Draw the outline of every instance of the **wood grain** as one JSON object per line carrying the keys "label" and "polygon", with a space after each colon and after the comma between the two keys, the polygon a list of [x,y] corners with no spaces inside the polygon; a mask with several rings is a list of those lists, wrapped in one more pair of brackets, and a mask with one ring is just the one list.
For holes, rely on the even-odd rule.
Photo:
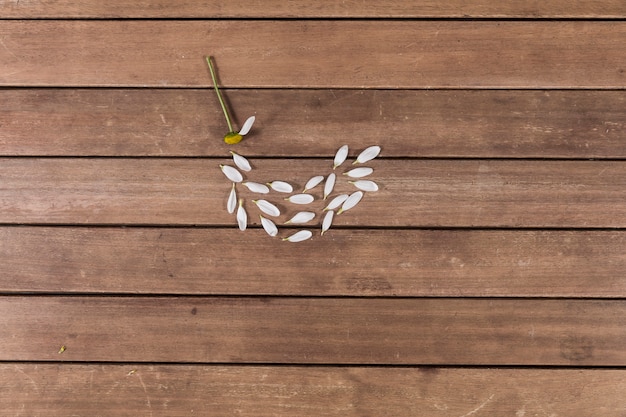
{"label": "wood grain", "polygon": [[0,392],[0,400],[7,415],[28,415],[67,416],[68,410],[84,415],[183,416],[199,413],[205,416],[226,416],[235,415],[255,417],[293,416],[295,411],[301,417],[386,415],[403,416],[426,415],[436,417],[471,415],[545,415],[549,413],[574,417],[584,417],[598,413],[606,417],[621,417],[623,410],[622,394],[626,388],[626,377],[623,370],[567,370],[499,369],[319,367],[211,366],[89,365],[4,364],[0,366],[0,380],[5,389]]}
{"label": "wood grain", "polygon": [[210,229],[140,228],[0,227],[0,263],[3,267],[0,283],[0,292],[191,294],[349,296],[389,296],[622,297],[626,292],[626,234],[622,231],[568,231],[390,230],[336,230],[303,246],[290,245],[270,239],[258,230],[241,233],[237,230]]}
{"label": "wood grain", "polygon": [[626,105],[626,93],[622,91],[586,91],[416,90],[229,90],[224,92],[241,123],[248,115],[257,115],[255,126],[248,139],[235,148],[229,148],[221,140],[227,129],[217,99],[209,89],[8,89],[2,92],[3,99],[0,103],[0,154],[30,156],[222,156],[232,149],[251,156],[327,156],[347,142],[362,144],[385,143],[384,155],[389,157],[626,158],[626,116],[622,110]]}
{"label": "wood grain", "polygon": [[[475,0],[373,1],[184,0],[38,1],[0,1],[0,402],[3,415],[218,416],[573,416],[624,417],[626,345],[626,119],[626,4],[621,0],[479,2]],[[318,217],[310,225],[315,237],[298,245],[267,237],[258,224],[258,211],[250,200],[259,197],[238,186],[252,225],[241,233],[224,207],[231,184],[218,170],[232,149],[250,157],[254,170],[245,177],[253,181],[290,180],[298,189],[313,175],[328,174],[333,153],[346,142],[353,155],[370,144],[382,145],[383,156],[369,164],[381,189],[335,220],[329,233],[320,238]],[[252,113],[258,117],[251,135],[237,148],[226,147],[220,139],[226,131],[203,58],[214,55],[221,84],[238,125]],[[299,209],[270,194],[284,213],[276,219],[282,237],[297,230],[283,223]],[[319,213],[324,205],[316,188],[317,201],[308,208]],[[354,190],[341,180],[335,193]]]}
{"label": "wood grain", "polygon": [[5,335],[0,353],[0,361],[86,361],[327,364],[529,365],[620,366],[626,358],[623,347],[626,343],[626,302],[622,300],[446,299],[402,299],[230,297],[159,298],[145,297],[31,297],[14,296],[0,298],[0,310]]}
{"label": "wood grain", "polygon": [[[483,160],[380,160],[367,163],[376,170],[371,176],[382,187],[378,192],[368,193],[360,204],[334,221],[335,226],[439,227],[626,227],[626,164],[618,161],[505,161]],[[27,158],[2,158],[0,162],[0,223],[64,224],[225,225],[234,226],[236,220],[225,209],[230,183],[217,166],[230,161],[221,159]],[[249,180],[265,183],[277,179],[291,181],[298,190],[311,176],[331,173],[332,155],[326,159],[251,159],[255,168],[245,177]],[[306,207],[282,201],[285,195],[274,192],[265,198],[278,204],[284,213],[276,219],[279,225],[304,208],[320,213],[326,203],[321,198],[321,186],[311,192],[318,200]],[[260,197],[239,186],[239,196],[245,200],[244,206],[250,213],[250,223],[258,225],[258,210],[251,201]],[[354,191],[339,167],[336,171],[339,179],[332,195]]]}
{"label": "wood grain", "polygon": [[323,17],[414,18],[476,17],[497,18],[623,18],[626,14],[624,3],[618,0],[605,0],[601,2],[586,0],[573,2],[553,1],[548,2],[540,1],[506,0],[495,3],[472,0],[448,0],[442,1],[428,0],[416,2],[411,0],[370,2],[327,0],[313,3],[305,0],[292,0],[288,2],[277,0],[266,0],[261,4],[253,0],[216,0],[209,2],[199,2],[191,0],[180,0],[174,3],[164,0],[115,0],[104,2],[93,0],[77,2],[69,0],[42,0],[35,2],[5,1],[0,4],[0,16],[7,18],[278,18],[318,18]]}
{"label": "wood grain", "polygon": [[210,86],[210,79],[203,56],[210,54],[216,57],[223,87],[240,87],[455,88],[623,88],[626,84],[625,55],[626,22],[586,21],[361,21],[354,20],[290,21],[85,21],[75,20],[53,21],[7,21],[0,21],[0,86],[111,86],[166,87]]}

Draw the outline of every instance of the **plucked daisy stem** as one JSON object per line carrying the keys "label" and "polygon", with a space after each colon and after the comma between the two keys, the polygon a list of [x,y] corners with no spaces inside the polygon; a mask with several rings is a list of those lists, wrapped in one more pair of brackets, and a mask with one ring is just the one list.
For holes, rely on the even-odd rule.
{"label": "plucked daisy stem", "polygon": [[212,61],[212,57],[207,55],[206,59],[210,72],[214,86],[215,91],[222,109],[230,132],[234,132],[230,118],[227,109],[220,91],[218,85],[214,67]]}

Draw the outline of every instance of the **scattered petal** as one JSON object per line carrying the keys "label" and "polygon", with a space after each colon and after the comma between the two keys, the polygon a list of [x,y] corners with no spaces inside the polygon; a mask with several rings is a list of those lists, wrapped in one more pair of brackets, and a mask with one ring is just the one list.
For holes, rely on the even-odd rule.
{"label": "scattered petal", "polygon": [[315,217],[315,213],[311,212],[309,212],[303,211],[305,212],[300,212],[293,216],[291,219],[286,222],[286,224],[290,223],[295,224],[301,224],[306,223],[310,221]]}
{"label": "scattered petal", "polygon": [[247,187],[250,191],[257,193],[267,194],[270,190],[269,189],[266,185],[254,182],[246,181],[248,182],[243,182],[243,185]]}
{"label": "scattered petal", "polygon": [[352,178],[359,178],[364,177],[371,174],[373,171],[373,169],[368,167],[361,167],[350,170],[343,175],[347,175]]}
{"label": "scattered petal", "polygon": [[238,225],[240,230],[244,231],[246,229],[247,225],[247,214],[244,208],[243,207],[243,199],[239,199],[239,206],[237,210],[237,219]]}
{"label": "scattered petal", "polygon": [[322,182],[324,178],[323,176],[315,176],[310,179],[309,179],[304,188],[303,192],[305,192],[312,189]]}
{"label": "scattered petal", "polygon": [[286,193],[290,193],[293,192],[293,188],[289,183],[282,181],[273,181],[267,184],[274,190],[278,192]]}
{"label": "scattered petal", "polygon": [[330,203],[322,210],[324,211],[333,210],[342,205],[349,196],[347,195],[349,194],[341,194],[332,199]]}
{"label": "scattered petal", "polygon": [[362,163],[369,161],[375,158],[380,154],[381,148],[378,146],[370,146],[360,153],[353,164]]}
{"label": "scattered petal", "polygon": [[237,200],[235,187],[235,183],[233,183],[232,186],[229,196],[227,204],[227,207],[228,213],[232,214],[235,210],[237,205]]}
{"label": "scattered petal", "polygon": [[333,164],[333,169],[337,168],[339,166],[344,162],[347,157],[348,153],[349,150],[348,145],[342,145],[336,153]]}
{"label": "scattered petal", "polygon": [[350,181],[354,186],[363,191],[371,192],[378,191],[378,185],[374,181],[366,180],[359,180],[357,181]]}
{"label": "scattered petal", "polygon": [[298,242],[306,240],[312,237],[312,232],[308,230],[301,230],[290,236],[281,240],[285,241],[294,242]]}
{"label": "scattered petal", "polygon": [[239,135],[243,135],[242,136],[246,135],[250,131],[255,120],[255,116],[251,116],[245,121],[242,127],[239,132]]}
{"label": "scattered petal", "polygon": [[328,175],[324,188],[324,192],[323,199],[325,200],[332,192],[333,191],[336,180],[336,174],[332,173]]}
{"label": "scattered petal", "polygon": [[262,226],[267,233],[269,235],[273,237],[277,235],[278,234],[278,230],[275,224],[270,220],[261,216],[260,217]]}
{"label": "scattered petal", "polygon": [[295,194],[285,199],[292,203],[297,204],[308,204],[314,201],[314,197],[312,195],[308,194]]}
{"label": "scattered petal", "polygon": [[236,166],[240,169],[247,172],[251,171],[252,168],[248,160],[244,157],[232,151],[229,152],[233,155],[233,160]]}
{"label": "scattered petal", "polygon": [[349,196],[345,201],[342,206],[337,213],[337,214],[341,214],[341,213],[350,209],[357,205],[360,200],[361,200],[363,196],[363,192],[361,191],[357,191]]}
{"label": "scattered petal", "polygon": [[273,204],[265,200],[261,199],[262,200],[253,200],[254,203],[258,206],[261,211],[268,215],[276,217],[280,215],[280,210]]}
{"label": "scattered petal", "polygon": [[227,165],[220,165],[220,168],[226,177],[233,182],[238,183],[243,181],[243,177],[242,175],[238,170],[231,166]]}
{"label": "scattered petal", "polygon": [[333,212],[332,210],[327,212],[323,220],[322,225],[321,235],[323,235],[330,227],[331,226],[334,215],[334,210]]}

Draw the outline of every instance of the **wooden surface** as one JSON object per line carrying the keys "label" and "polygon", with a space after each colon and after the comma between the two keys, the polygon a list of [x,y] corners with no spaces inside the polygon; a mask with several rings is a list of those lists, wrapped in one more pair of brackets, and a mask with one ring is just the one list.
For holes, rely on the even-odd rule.
{"label": "wooden surface", "polygon": [[[356,417],[375,415],[425,415],[438,417],[484,415],[596,415],[619,415],[623,410],[623,393],[626,388],[626,381],[621,370],[609,370],[477,368],[313,367],[149,365],[137,364],[111,365],[45,364],[7,364],[0,366],[0,377],[5,383],[0,395],[3,406],[17,415],[24,410],[32,415],[65,416],[70,412],[82,415],[122,415],[145,416],[160,415],[175,416],[204,415],[266,417],[282,415]],[[59,382],[51,386],[50,380]]]}
{"label": "wooden surface", "polygon": [[114,0],[103,2],[96,0],[84,0],[79,3],[71,0],[55,0],[23,1],[5,1],[0,4],[0,16],[11,18],[223,18],[313,18],[325,17],[346,18],[353,17],[386,18],[443,18],[447,17],[466,18],[471,17],[490,18],[622,18],[626,13],[626,7],[621,0],[605,0],[601,2],[593,0],[580,0],[575,2],[534,0],[530,1],[505,0],[494,3],[475,0],[448,0],[444,1],[426,0],[417,2],[410,0],[358,1],[321,0],[313,3],[306,0],[292,0],[288,2],[277,0],[265,0],[261,3],[253,0],[216,0],[209,2],[199,2],[191,0],[180,0],[174,3],[166,0]]}
{"label": "wooden surface", "polygon": [[[456,158],[536,158],[601,159],[626,157],[626,115],[622,110],[626,105],[626,93],[622,90],[608,91],[586,90],[348,90],[257,89],[253,90],[228,90],[226,94],[240,123],[251,114],[257,116],[252,139],[241,143],[236,148],[247,156],[265,156],[269,148],[275,156],[305,156],[328,157],[349,140],[355,156],[358,144],[385,143],[384,155],[389,157]],[[222,156],[228,153],[228,146],[214,138],[224,135],[224,120],[216,97],[208,89],[5,89],[0,104],[0,124],[3,133],[0,151],[4,156]],[[29,132],[28,141],[24,140],[24,130]]]}
{"label": "wooden surface", "polygon": [[[23,1],[0,1],[0,387],[1,415],[209,416],[590,416],[623,417],[626,386],[626,92],[626,9],[622,1],[425,1],[363,2],[243,1]],[[225,207],[231,182],[218,169],[234,150],[249,158],[254,168],[245,178],[255,181],[288,180],[299,188],[313,175],[328,175],[335,150],[348,143],[351,158],[368,145],[381,145],[381,157],[367,164],[380,188],[347,213],[336,216],[332,229],[320,237],[320,215],[305,227],[316,231],[311,241],[291,243],[268,237],[260,226],[252,192],[236,187],[250,215],[250,228],[242,233]],[[204,59],[212,54],[237,126],[251,114],[258,118],[249,136],[234,148],[222,143],[226,128]],[[283,224],[297,208],[269,193],[284,213],[276,219],[282,237],[299,229]],[[336,193],[354,190],[341,174]],[[318,186],[312,210],[325,206]]]}
{"label": "wooden surface", "polygon": [[[242,363],[456,365],[563,365],[620,366],[625,360],[626,332],[623,327],[626,316],[626,302],[595,300],[405,299],[221,297],[177,298],[131,297],[16,297],[5,297],[0,304],[0,313],[6,326],[12,330],[11,338],[3,341],[0,360],[36,361],[159,362]],[[66,351],[58,353],[62,345]]]}
{"label": "wooden surface", "polygon": [[[591,231],[531,230],[333,230],[326,235],[306,243],[306,256],[281,242],[270,240],[259,228],[242,233],[238,230],[215,228],[28,227],[19,226],[0,228],[0,241],[12,243],[0,245],[0,262],[3,266],[2,291],[6,293],[139,294],[216,294],[245,295],[249,294],[335,296],[388,296],[523,297],[621,298],[626,290],[622,272],[626,269],[626,234],[619,230]],[[25,264],[23,260],[35,252],[38,257]]]}
{"label": "wooden surface", "polygon": [[175,20],[37,21],[8,21],[0,21],[0,86],[98,86],[169,87],[210,86],[211,81],[203,57],[210,53],[218,58],[217,67],[224,87],[395,88],[618,88],[626,86],[626,21],[532,21],[328,20],[307,21],[293,20],[237,20],[180,21]]}
{"label": "wooden surface", "polygon": [[[433,227],[626,227],[626,165],[619,161],[569,161],[417,160],[381,160],[368,163],[375,170],[372,176],[380,185],[380,191],[366,195],[363,203],[344,215],[337,216],[335,226]],[[229,159],[64,159],[0,159],[0,175],[3,179],[3,188],[0,192],[0,223],[68,224],[73,222],[85,224],[233,225],[236,219],[225,210],[231,183],[219,169],[219,165],[232,163]],[[308,160],[254,159],[255,167],[245,179],[263,183],[275,180],[288,180],[300,191],[310,177],[332,173],[332,158]],[[287,221],[300,207],[284,200],[284,195],[273,192],[264,197],[276,203],[283,213],[275,220],[280,223]],[[251,201],[261,197],[239,185],[239,196],[246,199],[245,207],[251,215],[250,223],[259,225],[258,214],[262,214]],[[322,186],[310,192],[317,200],[306,208],[320,213],[328,202],[322,199]],[[335,193],[349,193],[356,190],[339,171]]]}

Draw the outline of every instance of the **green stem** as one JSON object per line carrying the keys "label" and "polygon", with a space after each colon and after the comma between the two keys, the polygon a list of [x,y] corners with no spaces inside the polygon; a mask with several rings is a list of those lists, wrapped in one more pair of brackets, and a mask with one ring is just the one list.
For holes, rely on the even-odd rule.
{"label": "green stem", "polygon": [[212,63],[212,57],[207,55],[206,59],[211,75],[213,81],[214,87],[216,93],[226,120],[229,129],[229,133],[234,132],[230,118],[222,96],[218,86],[217,79],[215,74],[215,70]]}

